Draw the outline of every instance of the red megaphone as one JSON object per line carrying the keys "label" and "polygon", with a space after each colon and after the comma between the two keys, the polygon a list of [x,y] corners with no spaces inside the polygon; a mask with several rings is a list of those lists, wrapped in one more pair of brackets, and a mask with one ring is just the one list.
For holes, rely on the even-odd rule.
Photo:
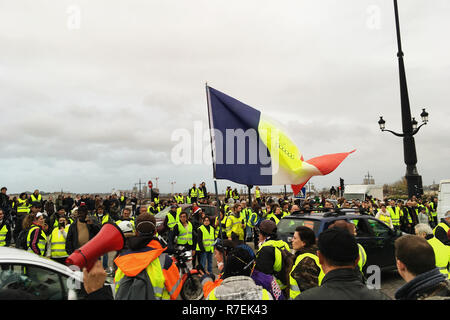
{"label": "red megaphone", "polygon": [[122,231],[116,224],[110,223],[105,223],[98,234],[79,249],[76,249],[66,260],[67,265],[77,265],[82,270],[85,266],[89,271],[98,259],[105,254],[111,251],[119,251],[124,247],[125,241],[125,237]]}

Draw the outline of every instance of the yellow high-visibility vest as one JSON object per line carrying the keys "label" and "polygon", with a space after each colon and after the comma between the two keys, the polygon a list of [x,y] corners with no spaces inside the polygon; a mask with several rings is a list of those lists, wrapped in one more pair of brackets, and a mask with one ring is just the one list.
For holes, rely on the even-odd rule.
{"label": "yellow high-visibility vest", "polygon": [[438,239],[434,237],[426,241],[432,246],[435,254],[436,266],[442,274],[445,274],[448,278],[449,274],[450,250],[449,246],[445,245]]}
{"label": "yellow high-visibility vest", "polygon": [[[209,232],[207,231],[205,226],[203,225],[198,229],[201,230],[202,234],[203,245],[205,249],[205,252],[213,252],[214,250],[213,243],[214,245],[215,232],[214,228],[211,226],[210,225],[210,230]],[[200,248],[197,242],[196,250],[200,252]]]}
{"label": "yellow high-visibility vest", "polygon": [[[68,257],[68,253],[67,253],[65,248],[66,242],[66,240],[63,235],[60,231],[59,228],[54,228],[54,229],[51,234],[50,239],[50,243],[51,257],[54,258],[61,258]],[[67,235],[70,226],[71,225],[67,225],[64,230]]]}
{"label": "yellow high-visibility vest", "polygon": [[319,258],[315,255],[311,253],[306,253],[302,254],[297,257],[295,262],[290,273],[290,299],[295,299],[301,292],[300,288],[296,280],[292,277],[292,273],[300,262],[306,257],[312,258],[320,269],[320,272],[318,278],[318,285],[320,285],[325,274],[324,273],[319,262]]}

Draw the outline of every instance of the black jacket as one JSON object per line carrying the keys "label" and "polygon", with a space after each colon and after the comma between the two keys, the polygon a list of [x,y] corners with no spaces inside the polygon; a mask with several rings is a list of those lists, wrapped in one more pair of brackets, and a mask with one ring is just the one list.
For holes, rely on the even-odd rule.
{"label": "black jacket", "polygon": [[[66,241],[66,251],[69,255],[73,253],[76,249],[80,248],[80,246],[78,242],[78,237],[77,220],[75,221],[70,226],[67,234]],[[87,224],[87,226],[89,234],[89,239],[92,239],[100,230],[101,226],[97,224]]]}
{"label": "black jacket", "polygon": [[[5,211],[9,211],[11,207],[11,203],[9,199],[9,196],[5,194],[1,193],[0,194],[0,208],[1,208]],[[4,212],[5,214],[8,212]]]}
{"label": "black jacket", "polygon": [[[440,240],[440,241],[446,245],[450,245],[450,240],[447,235],[447,234],[444,229],[440,226],[439,225],[436,229],[435,233],[435,237]],[[450,227],[449,223],[447,223],[445,219],[441,219],[441,223],[443,223]]]}
{"label": "black jacket", "polygon": [[5,240],[6,245],[5,246],[9,247],[11,243],[11,236],[12,234],[11,227],[8,221],[4,218],[1,224],[0,225],[0,230],[3,229],[4,226],[6,226],[7,230],[7,232]]}
{"label": "black jacket", "polygon": [[356,269],[340,268],[341,269],[336,269],[329,272],[324,277],[320,286],[309,289],[303,292],[296,297],[296,300],[389,300],[391,299],[380,291],[373,289],[368,289],[362,281],[359,273]]}

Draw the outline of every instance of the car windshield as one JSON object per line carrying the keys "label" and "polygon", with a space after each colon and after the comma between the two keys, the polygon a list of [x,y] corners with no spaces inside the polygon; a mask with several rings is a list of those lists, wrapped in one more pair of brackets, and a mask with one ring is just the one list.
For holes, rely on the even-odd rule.
{"label": "car windshield", "polygon": [[170,207],[166,208],[159,212],[155,215],[155,219],[165,219],[165,218],[167,214],[170,209]]}
{"label": "car windshield", "polygon": [[318,220],[304,219],[282,219],[277,225],[277,229],[279,233],[282,233],[287,234],[285,233],[293,234],[298,226],[305,226],[311,228],[317,235],[317,233],[319,229],[320,223]]}

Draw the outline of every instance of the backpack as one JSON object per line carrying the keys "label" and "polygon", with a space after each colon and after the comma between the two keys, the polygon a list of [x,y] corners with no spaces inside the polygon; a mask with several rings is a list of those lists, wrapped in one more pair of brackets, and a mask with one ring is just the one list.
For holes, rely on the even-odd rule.
{"label": "backpack", "polygon": [[28,228],[29,229],[25,229],[21,230],[18,236],[16,243],[16,248],[27,250],[27,239],[28,233],[30,229]]}
{"label": "backpack", "polygon": [[295,262],[295,255],[293,254],[284,247],[280,248],[276,247],[281,252],[282,260],[282,268],[280,272],[278,273],[279,275],[279,279],[285,284],[289,284],[290,280],[290,273]]}
{"label": "backpack", "polygon": [[153,288],[146,269],[143,269],[138,275],[134,277],[130,277],[125,275],[119,282],[119,287],[117,292],[115,296],[115,300],[156,300]]}

